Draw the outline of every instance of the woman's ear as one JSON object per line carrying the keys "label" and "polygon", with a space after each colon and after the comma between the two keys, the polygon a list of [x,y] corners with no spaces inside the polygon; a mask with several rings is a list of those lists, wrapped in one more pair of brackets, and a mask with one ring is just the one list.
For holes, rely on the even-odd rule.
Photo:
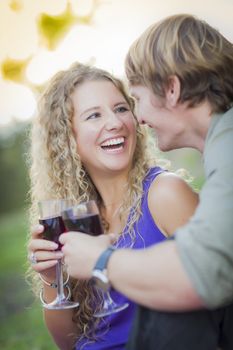
{"label": "woman's ear", "polygon": [[166,89],[166,101],[167,107],[174,107],[176,106],[180,96],[180,88],[181,86],[179,78],[175,75],[171,76],[170,75],[168,87]]}

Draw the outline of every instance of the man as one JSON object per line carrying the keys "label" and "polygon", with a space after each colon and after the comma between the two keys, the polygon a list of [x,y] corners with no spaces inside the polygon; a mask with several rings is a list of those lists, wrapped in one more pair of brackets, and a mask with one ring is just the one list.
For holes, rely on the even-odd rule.
{"label": "man", "polygon": [[[183,299],[181,307],[194,308],[199,307],[203,304],[209,307],[217,307],[233,300],[233,236],[232,232],[233,222],[233,158],[231,153],[233,148],[233,81],[233,45],[214,29],[206,23],[188,15],[176,15],[168,18],[161,22],[150,27],[133,45],[130,49],[126,59],[126,72],[137,107],[136,114],[139,122],[148,124],[155,129],[159,148],[163,151],[184,147],[192,147],[203,153],[206,178],[206,182],[200,194],[200,204],[190,223],[176,232],[175,241],[158,248],[168,253],[168,244],[174,257],[170,260],[180,266],[174,267],[174,273],[179,273],[179,289],[187,292],[189,297]],[[171,308],[179,308],[176,300]],[[160,307],[153,302],[148,306]],[[167,288],[174,290],[172,285],[168,284]],[[162,307],[169,308],[166,301]]]}
{"label": "man", "polygon": [[[107,236],[97,238],[85,237],[80,234],[79,240],[80,268],[72,275],[79,278],[89,278],[97,260],[97,267],[101,266],[107,269],[107,276],[113,287],[140,304],[158,310],[177,311],[194,310],[206,307],[212,309],[232,302],[233,298],[233,160],[232,154],[233,144],[233,45],[217,31],[206,23],[189,15],[177,15],[168,18],[148,28],[131,47],[126,58],[126,74],[129,81],[131,92],[136,102],[136,115],[140,123],[145,123],[155,129],[159,148],[164,151],[185,147],[192,147],[203,153],[206,181],[200,193],[200,203],[190,222],[176,232],[173,240],[168,241],[142,251],[121,250],[115,251],[105,250],[111,242]],[[150,348],[154,342],[150,339],[138,345],[140,341],[139,335],[132,344],[131,349]],[[147,319],[159,314],[141,310],[138,320],[138,328]],[[66,264],[71,265],[68,252],[69,248],[65,245]],[[71,234],[61,236],[62,243],[67,243]],[[161,350],[171,348],[161,346]]]}

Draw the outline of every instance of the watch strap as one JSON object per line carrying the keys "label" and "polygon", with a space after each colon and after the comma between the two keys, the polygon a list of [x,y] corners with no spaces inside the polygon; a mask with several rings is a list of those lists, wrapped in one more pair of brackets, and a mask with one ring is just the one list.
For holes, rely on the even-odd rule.
{"label": "watch strap", "polygon": [[98,270],[102,271],[106,269],[108,262],[109,259],[112,254],[116,249],[117,248],[113,246],[109,246],[100,256],[97,261],[95,265],[93,270]]}

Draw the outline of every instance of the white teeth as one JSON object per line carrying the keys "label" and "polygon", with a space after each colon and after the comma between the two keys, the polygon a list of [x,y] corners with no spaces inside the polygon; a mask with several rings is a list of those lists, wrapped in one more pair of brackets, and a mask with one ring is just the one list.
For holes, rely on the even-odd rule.
{"label": "white teeth", "polygon": [[120,137],[118,138],[110,139],[103,143],[101,146],[109,146],[116,145],[124,143],[124,137]]}

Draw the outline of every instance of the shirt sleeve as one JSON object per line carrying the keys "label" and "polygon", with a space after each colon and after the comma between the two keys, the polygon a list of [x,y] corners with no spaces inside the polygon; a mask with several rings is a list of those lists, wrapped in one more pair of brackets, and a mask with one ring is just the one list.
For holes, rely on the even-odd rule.
{"label": "shirt sleeve", "polygon": [[211,141],[207,158],[207,177],[206,182],[201,191],[200,196],[200,202],[194,215],[186,226],[179,229],[176,233],[175,237],[178,249],[183,265],[197,292],[207,307],[214,308],[221,306],[228,303],[233,300],[233,160],[233,128],[231,122],[231,126],[220,130]]}

